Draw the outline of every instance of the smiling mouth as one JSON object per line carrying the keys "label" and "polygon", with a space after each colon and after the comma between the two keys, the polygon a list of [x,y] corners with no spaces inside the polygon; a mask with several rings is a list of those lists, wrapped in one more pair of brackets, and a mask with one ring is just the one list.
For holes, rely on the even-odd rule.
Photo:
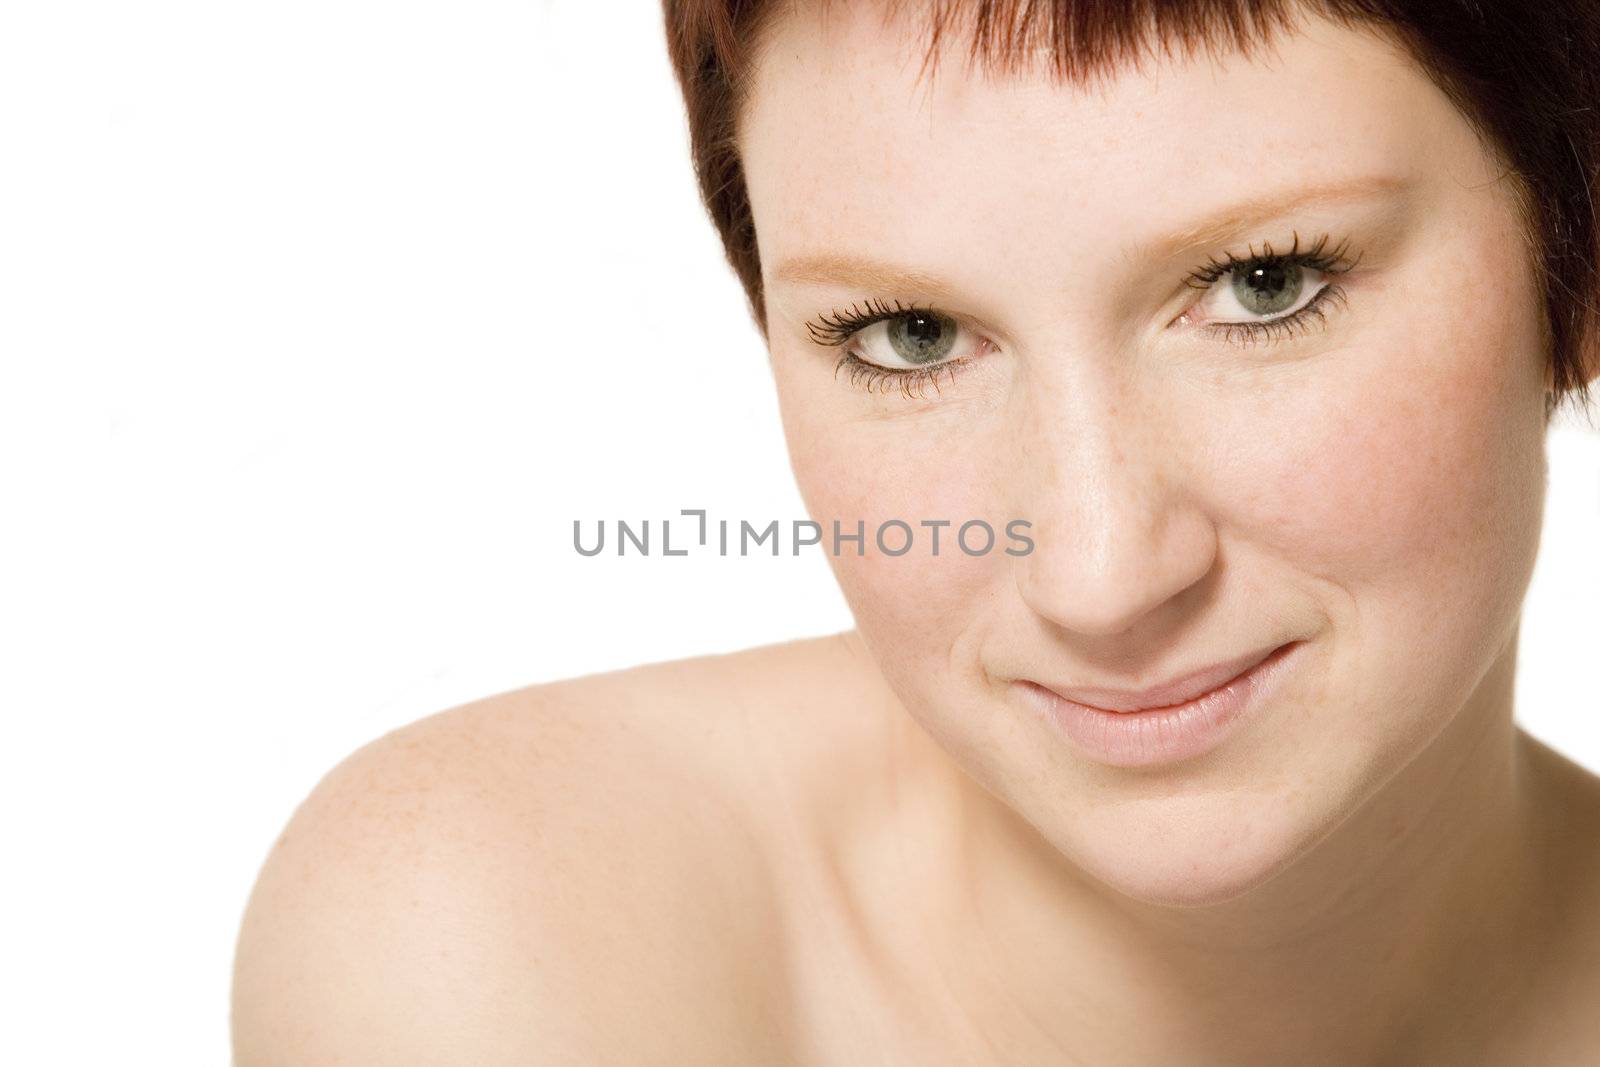
{"label": "smiling mouth", "polygon": [[1222,743],[1240,724],[1267,706],[1298,658],[1295,652],[1308,641],[1297,639],[1264,651],[1219,663],[1145,690],[1117,690],[1083,687],[1052,688],[1030,680],[1017,679],[1031,706],[1083,757],[1111,767],[1152,767],[1175,764],[1201,756]]}
{"label": "smiling mouth", "polygon": [[1098,687],[1053,687],[1040,682],[1029,683],[1065,701],[1099,712],[1122,715],[1167,711],[1190,705],[1239,683],[1255,672],[1280,658],[1300,642],[1293,641],[1187,673],[1174,680],[1141,690],[1121,690]]}

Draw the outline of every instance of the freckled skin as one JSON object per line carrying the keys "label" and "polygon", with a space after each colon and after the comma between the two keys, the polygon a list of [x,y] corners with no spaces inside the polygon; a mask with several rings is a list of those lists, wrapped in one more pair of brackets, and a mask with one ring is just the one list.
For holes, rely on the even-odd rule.
{"label": "freckled skin", "polygon": [[[1036,77],[982,81],[949,58],[931,88],[915,81],[918,34],[886,32],[875,17],[839,13],[825,25],[800,15],[782,23],[743,120],[741,145],[766,275],[772,361],[795,475],[810,513],[820,521],[1030,518],[1038,548],[1031,556],[840,556],[831,563],[879,669],[936,752],[999,801],[994,826],[1018,818],[1055,851],[1035,869],[995,851],[992,867],[1061,907],[1062,884],[1093,885],[1102,903],[1160,926],[1178,905],[1210,936],[1271,940],[1271,915],[1299,929],[1304,917],[1347,915],[1363,900],[1395,899],[1401,853],[1447,855],[1473,803],[1450,791],[1469,779],[1498,783],[1512,753],[1510,690],[1518,614],[1537,551],[1544,493],[1545,371],[1536,292],[1505,170],[1440,91],[1395,47],[1373,35],[1316,22],[1278,42],[1272,57],[1171,60],[1089,92]],[[1183,277],[1205,257],[1157,259],[1139,249],[1248,194],[1374,173],[1398,179],[1387,200],[1311,205],[1235,235],[1223,252],[1327,233],[1362,254],[1324,321],[1285,341],[1235,345],[1176,323]],[[1289,639],[1306,640],[1303,659],[1267,711],[1202,758],[1150,772],[1118,771],[1078,757],[1017,701],[1009,679],[1026,676],[1130,687]],[[773,276],[785,258],[830,250],[868,256],[944,277],[953,293],[933,306],[986,329],[996,348],[920,399],[854,390],[832,372],[836,351],[809,343],[802,323],[869,297],[917,300],[921,294],[793,285]],[[1280,994],[1283,975],[1264,962],[1240,989]],[[1012,962],[1041,983],[1072,983],[1071,968]],[[993,938],[1022,946],[1037,931],[1020,919]],[[1353,989],[1369,979],[1353,955],[1343,978]],[[1395,903],[1394,923],[1424,914]],[[1433,974],[1417,950],[1416,985]]]}
{"label": "freckled skin", "polygon": [[[1039,542],[1032,557],[840,556],[833,565],[863,633],[910,712],[966,766],[1076,861],[1133,897],[1220,900],[1239,893],[1291,860],[1450,721],[1509,638],[1536,551],[1543,490],[1543,355],[1513,202],[1495,163],[1442,93],[1380,40],[1323,26],[1279,45],[1282,63],[1170,64],[1155,81],[1125,75],[1100,94],[1031,81],[978,82],[949,65],[929,90],[887,57],[873,18],[842,18],[825,29],[795,21],[753,94],[742,147],[766,269],[803,251],[846,249],[956,278],[972,298],[940,310],[1000,324],[1007,342],[921,400],[853,391],[796,323],[870,295],[770,285],[772,355],[795,474],[818,521],[985,517],[1031,519]],[[1341,280],[1348,298],[1303,337],[1253,346],[1198,339],[1156,319],[1162,303],[1135,297],[1155,273],[1178,279],[1196,264],[1138,262],[1128,248],[1255,189],[1379,171],[1409,180],[1401,218],[1381,227],[1357,210],[1318,208],[1233,242],[1241,249],[1327,231],[1379,265]],[[1183,775],[1188,787],[1153,804],[1125,781],[1069,757],[985,676],[1033,667],[1058,678],[1148,680],[1167,665],[1223,657],[1295,637],[1310,638],[1314,661],[1283,696],[1284,710]],[[1133,847],[1153,820],[1191,830],[1156,853]],[[1262,795],[1300,770],[1330,779],[1320,792]],[[1270,801],[1278,817],[1255,820],[1254,848],[1237,843],[1241,810]]]}

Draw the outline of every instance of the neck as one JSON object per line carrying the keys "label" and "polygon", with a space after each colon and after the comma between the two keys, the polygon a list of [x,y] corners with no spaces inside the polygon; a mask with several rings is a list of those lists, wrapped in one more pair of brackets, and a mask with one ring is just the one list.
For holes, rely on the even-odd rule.
{"label": "neck", "polygon": [[1515,637],[1467,704],[1423,751],[1304,856],[1251,891],[1220,904],[1175,908],[1133,900],[1082,875],[1012,811],[960,774],[948,779],[959,795],[958,893],[945,904],[957,913],[930,927],[945,932],[944,969],[967,987],[962,1010],[992,1020],[994,1010],[1052,1046],[1133,1062],[1292,1062],[1307,1049],[1325,1049],[1335,1061],[1365,1062],[1409,1048],[1422,1057],[1468,1038],[1462,1019],[1491,1031],[1518,963],[1540,940],[1538,902],[1545,896],[1523,748],[1511,714]]}

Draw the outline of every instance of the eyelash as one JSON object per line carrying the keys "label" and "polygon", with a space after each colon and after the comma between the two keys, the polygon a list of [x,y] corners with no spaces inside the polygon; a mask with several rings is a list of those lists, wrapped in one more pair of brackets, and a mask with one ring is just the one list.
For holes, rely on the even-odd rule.
{"label": "eyelash", "polygon": [[[846,350],[835,365],[835,375],[848,366],[851,385],[871,391],[887,392],[890,384],[898,384],[907,399],[920,397],[924,386],[931,384],[938,391],[938,375],[943,372],[952,380],[959,366],[968,361],[968,357],[923,367],[900,369],[886,368],[860,358],[853,352]],[[825,315],[805,326],[818,343],[833,347],[845,345],[860,331],[880,321],[912,313],[946,317],[933,308],[894,301],[892,306],[876,299],[868,299],[865,310],[854,304],[849,311]]]}
{"label": "eyelash", "polygon": [[[1348,257],[1348,239],[1329,249],[1330,237],[1324,235],[1308,248],[1300,249],[1300,236],[1296,231],[1290,250],[1275,254],[1270,243],[1265,241],[1259,254],[1252,244],[1241,257],[1228,252],[1220,259],[1213,257],[1185,277],[1186,285],[1201,290],[1209,289],[1216,281],[1235,270],[1270,265],[1292,265],[1330,275],[1344,274],[1355,267],[1361,256]],[[1326,320],[1328,312],[1345,301],[1343,287],[1330,282],[1308,304],[1282,318],[1253,322],[1214,323],[1202,328],[1227,343],[1242,344],[1270,343],[1305,334]],[[924,386],[931,384],[938,391],[938,374],[945,373],[951,380],[971,356],[925,367],[897,369],[870,363],[847,349],[835,365],[835,375],[848,366],[852,385],[871,391],[886,392],[891,384],[898,384],[906,398],[920,397]],[[832,347],[844,346],[860,331],[880,321],[912,313],[949,318],[935,308],[870,299],[865,302],[805,324],[814,341]]]}
{"label": "eyelash", "polygon": [[[1274,253],[1270,242],[1264,242],[1258,254],[1252,244],[1243,257],[1228,252],[1220,260],[1214,257],[1186,277],[1186,285],[1204,291],[1222,277],[1242,268],[1254,268],[1266,265],[1292,265],[1330,275],[1343,274],[1354,268],[1360,260],[1359,254],[1352,260],[1348,255],[1348,238],[1329,250],[1330,236],[1321,236],[1309,249],[1300,250],[1300,235],[1295,231],[1291,248],[1284,253]],[[1204,329],[1230,343],[1241,344],[1273,342],[1308,333],[1315,326],[1325,321],[1328,311],[1344,303],[1344,288],[1331,281],[1303,307],[1280,318],[1251,322],[1214,323]]]}

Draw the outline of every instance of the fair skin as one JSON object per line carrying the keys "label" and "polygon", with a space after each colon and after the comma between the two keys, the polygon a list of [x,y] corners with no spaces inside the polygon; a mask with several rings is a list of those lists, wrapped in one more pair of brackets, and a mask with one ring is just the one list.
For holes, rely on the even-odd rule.
{"label": "fair skin", "polygon": [[[424,720],[353,755],[302,806],[264,869],[241,934],[234,1000],[236,1059],[244,1067],[282,1063],[1500,1064],[1593,1062],[1600,969],[1600,782],[1514,727],[1512,693],[1519,612],[1538,546],[1543,497],[1546,371],[1535,295],[1510,182],[1451,102],[1401,53],[1370,34],[1315,22],[1256,56],[1169,57],[1087,89],[1036,77],[985,79],[950,60],[931,83],[917,80],[917,35],[836,4],[826,21],[801,13],[780,22],[760,64],[740,138],[765,275],[771,359],[796,478],[810,515],[822,524],[975,517],[1032,521],[1033,553],[830,557],[858,627],[838,636],[540,686]],[[1302,641],[1271,697],[1204,754],[1135,768],[1096,758],[1045,722],[1022,680],[1139,688],[1222,658]],[[1209,260],[1326,235],[1352,258],[1323,314],[1280,336],[1218,329],[1236,307],[1183,280]],[[919,389],[894,380],[863,390],[835,360],[893,353],[881,325],[836,349],[806,325],[871,300],[931,306],[960,326],[951,357],[972,357]],[[916,278],[861,277],[863,259]]]}

